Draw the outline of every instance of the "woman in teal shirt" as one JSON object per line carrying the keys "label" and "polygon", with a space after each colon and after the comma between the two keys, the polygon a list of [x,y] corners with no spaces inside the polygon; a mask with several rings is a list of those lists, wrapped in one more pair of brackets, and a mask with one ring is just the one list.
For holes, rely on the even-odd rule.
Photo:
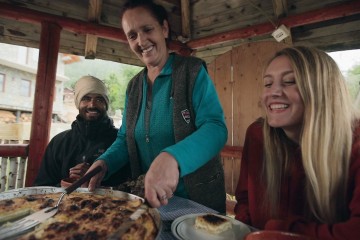
{"label": "woman in teal shirt", "polygon": [[126,4],[122,17],[122,25],[131,49],[145,64],[146,68],[131,80],[128,86],[123,121],[116,140],[112,145],[94,164],[92,168],[98,165],[104,166],[103,172],[92,178],[89,184],[89,189],[93,190],[103,177],[108,178],[130,160],[133,178],[146,172],[145,181],[145,198],[155,207],[167,204],[167,201],[173,194],[200,202],[221,212],[225,212],[225,195],[223,173],[219,153],[227,139],[227,129],[225,124],[223,111],[214,86],[206,70],[206,65],[199,59],[191,57],[184,57],[174,54],[169,54],[166,42],[169,34],[169,26],[164,8],[149,1],[132,1]]}

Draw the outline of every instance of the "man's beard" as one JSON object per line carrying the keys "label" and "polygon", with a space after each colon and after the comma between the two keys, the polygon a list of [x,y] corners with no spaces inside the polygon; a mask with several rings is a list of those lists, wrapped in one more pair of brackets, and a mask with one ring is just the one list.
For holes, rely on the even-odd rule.
{"label": "man's beard", "polygon": [[83,110],[81,114],[80,114],[83,119],[87,121],[96,121],[102,119],[104,117],[105,113],[96,108],[88,108],[84,110]]}

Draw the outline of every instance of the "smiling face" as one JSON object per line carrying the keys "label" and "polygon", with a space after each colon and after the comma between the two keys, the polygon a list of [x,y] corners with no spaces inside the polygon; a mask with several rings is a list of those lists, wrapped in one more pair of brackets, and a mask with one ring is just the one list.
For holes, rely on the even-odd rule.
{"label": "smiling face", "polygon": [[288,137],[296,141],[300,133],[304,114],[304,105],[295,80],[295,76],[288,57],[284,56],[278,56],[268,65],[263,78],[264,82],[264,87],[262,95],[262,103],[267,116],[268,123],[271,127],[280,128],[284,130]]}
{"label": "smiling face", "polygon": [[130,47],[132,50],[147,67],[162,67],[165,63],[167,59],[168,54],[168,50],[166,44],[166,38],[168,37],[169,31],[168,23],[166,20],[160,24],[154,16],[148,10],[143,7],[137,7],[132,9],[127,10],[123,15],[122,20],[122,25],[124,32],[127,37]]}
{"label": "smiling face", "polygon": [[95,121],[102,118],[102,117],[106,115],[106,102],[102,95],[98,94],[86,94],[81,100],[79,106],[79,113],[82,118],[87,121]]}

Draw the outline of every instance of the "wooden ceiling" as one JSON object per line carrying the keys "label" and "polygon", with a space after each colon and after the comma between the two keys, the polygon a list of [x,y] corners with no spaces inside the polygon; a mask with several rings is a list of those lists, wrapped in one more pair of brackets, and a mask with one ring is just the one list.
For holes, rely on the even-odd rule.
{"label": "wooden ceiling", "polygon": [[[360,0],[347,1],[343,0],[254,0],[155,0],[167,9],[172,32],[172,42],[170,46],[172,50],[186,54],[190,53],[204,59],[209,63],[217,56],[241,44],[257,41],[277,41],[270,35],[277,27],[283,24],[290,30],[290,36],[283,41],[291,44],[313,46],[329,51],[360,49]],[[119,16],[125,0],[63,0],[59,1],[47,0],[0,0],[0,42],[30,47],[39,48],[41,26],[44,21],[58,24],[61,28],[60,52],[94,58],[108,60],[135,65],[143,65],[130,50],[121,28]]]}

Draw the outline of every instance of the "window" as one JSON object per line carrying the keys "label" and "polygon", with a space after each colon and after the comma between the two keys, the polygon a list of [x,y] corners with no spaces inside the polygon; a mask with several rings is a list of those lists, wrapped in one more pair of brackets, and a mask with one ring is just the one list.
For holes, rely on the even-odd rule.
{"label": "window", "polygon": [[0,72],[0,92],[4,92],[5,90],[5,74],[1,74]]}
{"label": "window", "polygon": [[31,81],[29,80],[21,79],[20,88],[20,94],[21,96],[30,97],[31,95]]}

